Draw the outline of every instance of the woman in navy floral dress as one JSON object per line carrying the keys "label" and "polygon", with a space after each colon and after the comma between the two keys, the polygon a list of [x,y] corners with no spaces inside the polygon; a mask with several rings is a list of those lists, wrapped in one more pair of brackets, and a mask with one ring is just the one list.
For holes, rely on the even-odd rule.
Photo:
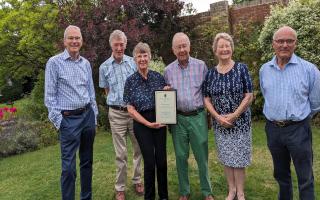
{"label": "woman in navy floral dress", "polygon": [[[127,104],[128,111],[130,115],[134,120],[134,124],[133,126],[135,135],[141,150],[144,162],[144,177],[145,189],[144,200],[155,200],[155,179],[158,183],[158,190],[159,200],[168,200],[167,175],[166,137],[166,127],[163,125],[155,122],[155,105],[154,94],[155,90],[163,89],[166,85],[164,77],[157,72],[148,69],[149,62],[151,58],[151,52],[148,44],[139,42],[135,47],[133,51],[133,56],[139,70],[126,79],[124,91],[124,100]],[[157,179],[154,178],[156,174]]]}
{"label": "woman in navy floral dress", "polygon": [[250,76],[246,64],[235,62],[231,59],[234,48],[232,37],[226,33],[220,33],[216,35],[213,44],[213,51],[219,62],[217,66],[208,71],[203,86],[203,93],[205,97],[205,105],[213,118],[213,124],[215,135],[215,140],[217,148],[219,160],[224,165],[224,169],[228,184],[229,192],[226,200],[233,200],[236,196],[240,200],[244,200],[244,191],[245,169],[251,162],[251,153],[252,149],[251,134],[251,115],[249,107],[253,98],[253,88]]}

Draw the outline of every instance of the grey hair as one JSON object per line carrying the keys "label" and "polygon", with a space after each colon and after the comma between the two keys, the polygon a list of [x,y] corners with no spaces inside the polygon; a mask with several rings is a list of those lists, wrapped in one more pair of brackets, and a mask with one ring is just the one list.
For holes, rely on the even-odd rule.
{"label": "grey hair", "polygon": [[73,25],[70,25],[65,29],[64,34],[64,39],[68,38],[67,37],[67,34],[69,30],[74,29],[78,30],[80,33],[82,39],[81,29],[77,26]]}
{"label": "grey hair", "polygon": [[276,38],[276,35],[283,29],[289,29],[294,35],[295,39],[297,39],[297,33],[292,27],[285,25],[281,27],[274,32],[273,36],[273,40],[277,39]]}
{"label": "grey hair", "polygon": [[215,39],[214,37],[212,48],[213,48],[213,52],[216,52],[217,48],[218,41],[221,39],[227,40],[229,43],[230,41],[230,44],[233,52],[234,50],[234,43],[232,38],[231,35],[230,35],[227,33],[224,32],[216,34]]}
{"label": "grey hair", "polygon": [[123,39],[125,44],[127,44],[127,38],[125,34],[125,33],[120,30],[115,30],[110,34],[109,41],[110,46],[112,45],[112,41],[116,39],[118,40],[119,39]]}
{"label": "grey hair", "polygon": [[178,37],[185,37],[187,40],[188,45],[190,46],[190,42],[189,38],[186,34],[182,32],[180,32],[176,33],[173,37],[172,42],[172,47],[174,47],[175,39],[176,41]]}
{"label": "grey hair", "polygon": [[151,59],[151,50],[148,44],[146,43],[140,42],[134,47],[133,52],[133,57],[136,58],[137,54],[142,53],[146,53],[148,54],[150,59]]}

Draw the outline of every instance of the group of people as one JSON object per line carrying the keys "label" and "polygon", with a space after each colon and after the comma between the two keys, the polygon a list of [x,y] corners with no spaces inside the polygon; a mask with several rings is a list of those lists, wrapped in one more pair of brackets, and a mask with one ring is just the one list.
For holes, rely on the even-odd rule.
{"label": "group of people", "polygon": [[[121,30],[115,30],[110,35],[109,41],[113,54],[99,67],[99,87],[104,88],[107,98],[108,113],[116,159],[115,199],[124,200],[127,180],[127,136],[131,139],[133,150],[133,171],[132,184],[137,195],[144,195],[144,200],[155,200],[157,187],[159,200],[168,200],[167,159],[166,144],[168,128],[173,140],[179,186],[179,200],[190,200],[190,185],[188,175],[188,162],[190,145],[198,167],[201,192],[205,200],[214,200],[208,168],[208,135],[207,112],[211,114],[219,161],[223,164],[229,191],[225,200],[244,200],[245,168],[251,164],[252,136],[250,105],[253,100],[253,86],[247,65],[233,60],[234,42],[228,33],[220,33],[215,36],[212,49],[219,63],[208,71],[205,62],[190,56],[190,41],[187,35],[181,32],[175,34],[172,40],[172,50],[177,59],[167,66],[163,75],[150,69],[151,50],[148,44],[140,42],[134,47],[133,58],[124,54],[127,43],[127,37]],[[260,87],[265,100],[263,111],[266,118],[266,126],[267,140],[274,164],[274,176],[280,187],[278,198],[292,200],[292,182],[290,172],[291,159],[297,171],[300,200],[315,200],[314,191],[312,137],[309,121],[312,116],[320,111],[320,73],[316,66],[294,54],[297,42],[297,32],[289,26],[283,26],[274,33],[272,45],[276,54],[271,61],[263,65],[260,70]],[[79,52],[83,42],[80,29],[71,25],[66,28],[64,35],[64,52],[50,58],[46,66],[45,79],[45,104],[48,108],[49,118],[59,131],[60,136],[62,168],[61,179],[62,200],[71,200],[75,198],[76,160],[76,153],[79,149],[81,185],[80,200],[92,199],[92,174],[93,146],[98,115],[90,64]],[[167,126],[156,122],[155,111],[155,90],[177,90],[177,124]],[[141,179],[141,158],[144,163],[144,185]]]}

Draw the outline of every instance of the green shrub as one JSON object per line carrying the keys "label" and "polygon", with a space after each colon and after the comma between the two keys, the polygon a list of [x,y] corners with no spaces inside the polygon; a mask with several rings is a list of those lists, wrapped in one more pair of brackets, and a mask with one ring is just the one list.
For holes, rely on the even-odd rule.
{"label": "green shrub", "polygon": [[19,83],[15,82],[14,81],[12,86],[6,85],[1,88],[1,92],[2,96],[0,98],[0,103],[5,103],[9,102],[14,101],[21,98],[22,96],[23,90],[23,86]]}
{"label": "green shrub", "polygon": [[58,135],[56,130],[48,123],[37,121],[30,122],[23,118],[18,118],[13,124],[2,127],[0,134],[0,157],[4,157],[12,155],[19,154],[29,151],[31,151],[47,146],[57,143]]}
{"label": "green shrub", "polygon": [[289,3],[288,7],[276,6],[272,8],[271,15],[266,21],[260,35],[259,40],[263,54],[263,61],[270,60],[273,55],[272,42],[273,33],[279,28],[284,25],[290,26],[297,31],[298,37],[298,41],[297,46],[296,53],[303,58],[319,66],[320,66],[320,45],[317,45],[315,42],[320,40],[320,0],[306,0],[297,1],[299,0],[294,0]]}

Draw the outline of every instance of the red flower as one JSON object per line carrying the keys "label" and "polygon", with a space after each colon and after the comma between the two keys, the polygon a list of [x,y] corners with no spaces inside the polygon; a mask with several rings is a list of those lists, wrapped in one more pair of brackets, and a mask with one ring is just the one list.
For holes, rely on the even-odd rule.
{"label": "red flower", "polygon": [[10,112],[14,113],[17,112],[17,108],[15,107],[13,107],[9,109],[9,113]]}

